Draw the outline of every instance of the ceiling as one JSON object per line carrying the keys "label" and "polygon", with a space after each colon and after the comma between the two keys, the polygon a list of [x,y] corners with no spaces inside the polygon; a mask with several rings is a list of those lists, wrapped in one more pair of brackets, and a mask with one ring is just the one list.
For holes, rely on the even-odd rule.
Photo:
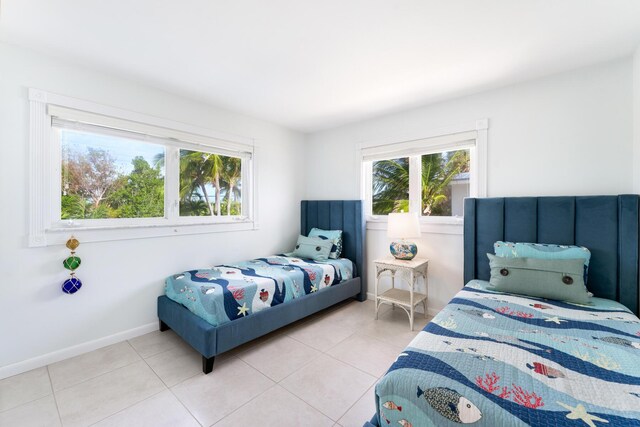
{"label": "ceiling", "polygon": [[632,0],[214,0],[2,0],[0,15],[0,40],[105,70],[167,91],[306,132],[311,132],[591,64],[630,55],[640,43],[640,1]]}

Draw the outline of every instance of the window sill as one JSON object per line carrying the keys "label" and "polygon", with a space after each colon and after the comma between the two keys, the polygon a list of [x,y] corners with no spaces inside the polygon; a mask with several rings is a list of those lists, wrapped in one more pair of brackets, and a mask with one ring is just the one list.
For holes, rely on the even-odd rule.
{"label": "window sill", "polygon": [[32,243],[28,246],[48,246],[64,244],[72,234],[82,243],[125,240],[198,234],[258,230],[258,222],[250,221],[235,221],[233,222],[187,224],[132,226],[75,227],[59,227],[47,229],[43,239],[39,239],[38,245]]}
{"label": "window sill", "polygon": [[[421,218],[420,225],[421,233],[426,234],[440,234],[463,235],[463,219],[455,217],[456,218],[448,217],[446,218],[430,218],[427,220]],[[366,223],[366,230],[374,230],[387,231],[387,223],[386,218],[377,218],[375,219],[368,219]]]}

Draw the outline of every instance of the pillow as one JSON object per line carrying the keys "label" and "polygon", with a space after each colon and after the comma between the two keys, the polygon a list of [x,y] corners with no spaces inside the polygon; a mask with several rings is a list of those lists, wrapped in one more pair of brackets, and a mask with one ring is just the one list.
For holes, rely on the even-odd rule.
{"label": "pillow", "polygon": [[584,283],[587,284],[589,263],[591,254],[589,250],[585,247],[579,246],[550,244],[530,243],[515,243],[498,241],[494,243],[494,251],[497,256],[502,257],[514,258],[519,257],[543,259],[583,259],[584,267]]}
{"label": "pillow", "polygon": [[309,237],[316,237],[327,240],[331,241],[333,244],[329,257],[329,258],[333,259],[337,259],[340,257],[342,250],[342,230],[324,230],[316,228],[312,228],[309,233]]}
{"label": "pillow", "polygon": [[300,235],[298,238],[296,246],[293,252],[287,255],[303,258],[310,259],[316,261],[325,261],[328,259],[333,243],[328,240]]}
{"label": "pillow", "polygon": [[498,257],[492,254],[488,254],[491,272],[490,282],[492,290],[511,293],[583,304],[589,304],[590,300],[584,281],[583,270],[584,259],[543,259],[519,257],[515,258]]}

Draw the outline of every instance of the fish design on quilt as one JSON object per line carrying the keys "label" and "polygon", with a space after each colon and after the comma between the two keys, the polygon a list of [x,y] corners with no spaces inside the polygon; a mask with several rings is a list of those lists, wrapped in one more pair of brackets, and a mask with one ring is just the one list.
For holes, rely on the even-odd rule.
{"label": "fish design on quilt", "polygon": [[604,319],[606,320],[610,320],[619,321],[628,324],[636,324],[640,323],[639,321],[635,320],[628,320],[627,318],[620,316],[616,316],[612,317],[608,317]]}
{"label": "fish design on quilt", "polygon": [[458,307],[458,310],[466,313],[470,315],[487,319],[495,319],[495,316],[487,312],[481,310],[475,309],[459,309]]}
{"label": "fish design on quilt", "polygon": [[324,282],[326,286],[329,286],[331,280],[329,275],[325,275],[324,278]]}
{"label": "fish design on quilt", "polygon": [[207,295],[213,294],[215,290],[215,288],[211,286],[204,286],[204,285],[200,287],[202,294]]}
{"label": "fish design on quilt", "polygon": [[613,336],[603,337],[595,337],[594,335],[593,339],[601,341],[626,347],[640,349],[640,343],[630,341],[630,340],[618,337]]}
{"label": "fish design on quilt", "polygon": [[428,404],[444,417],[454,422],[466,424],[474,423],[482,418],[482,412],[470,401],[455,390],[444,387],[438,387],[422,390],[418,385],[417,390],[417,398],[424,397]]}
{"label": "fish design on quilt", "polygon": [[405,419],[402,419],[398,421],[398,425],[399,424],[404,427],[413,427],[412,423]]}
{"label": "fish design on quilt", "polygon": [[531,307],[543,310],[547,309],[551,309],[554,307],[548,306],[540,303],[536,303],[534,304],[529,304]]}
{"label": "fish design on quilt", "polygon": [[481,361],[495,361],[496,359],[496,358],[491,356],[485,355],[477,355],[479,356],[474,356],[472,357]]}
{"label": "fish design on quilt", "polygon": [[543,364],[538,362],[533,362],[533,364],[526,363],[526,366],[530,369],[537,373],[545,376],[552,379],[559,378],[565,378],[566,376],[564,373],[556,369]]}
{"label": "fish design on quilt", "polygon": [[402,407],[398,405],[397,405],[392,401],[386,401],[382,406],[386,409],[391,410],[395,410],[402,411]]}

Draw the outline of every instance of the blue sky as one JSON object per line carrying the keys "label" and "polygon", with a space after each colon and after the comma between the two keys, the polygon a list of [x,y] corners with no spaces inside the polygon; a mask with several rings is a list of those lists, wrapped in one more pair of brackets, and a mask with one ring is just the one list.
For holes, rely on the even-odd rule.
{"label": "blue sky", "polygon": [[150,165],[154,166],[154,158],[157,154],[164,153],[164,147],[160,145],[136,140],[104,135],[83,132],[75,130],[63,129],[61,132],[61,141],[63,149],[67,149],[71,152],[86,153],[88,147],[105,150],[110,153],[115,160],[117,169],[121,174],[127,174],[131,172],[133,168],[131,162],[134,157],[139,156],[143,157],[148,161]]}

